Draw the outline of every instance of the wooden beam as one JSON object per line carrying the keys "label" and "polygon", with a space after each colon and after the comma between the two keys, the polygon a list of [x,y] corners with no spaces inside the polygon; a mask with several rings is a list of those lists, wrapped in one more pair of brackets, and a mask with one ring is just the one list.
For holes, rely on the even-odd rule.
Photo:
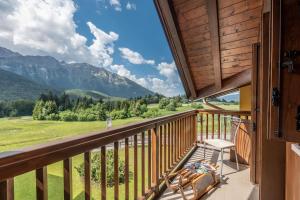
{"label": "wooden beam", "polygon": [[178,33],[177,26],[177,25],[173,17],[174,13],[173,9],[169,4],[170,1],[162,0],[155,0],[156,9],[157,9],[159,15],[166,35],[168,39],[169,44],[178,70],[184,86],[187,96],[194,98],[196,97],[196,91],[194,82],[193,82],[186,58],[184,48],[182,44],[181,39]]}
{"label": "wooden beam", "polygon": [[243,86],[251,84],[251,77],[252,69],[248,69],[246,70],[241,72],[235,75],[223,80],[222,86],[223,85],[221,90],[217,89],[216,89],[214,84],[208,86],[202,89],[197,91],[197,98],[201,98],[205,97],[214,96],[218,94],[219,94],[242,87]]}
{"label": "wooden beam", "polygon": [[217,0],[206,0],[207,9],[208,15],[209,28],[212,54],[214,71],[215,85],[216,90],[221,90],[222,86],[222,80],[221,65],[220,46],[219,28],[218,17],[218,9]]}

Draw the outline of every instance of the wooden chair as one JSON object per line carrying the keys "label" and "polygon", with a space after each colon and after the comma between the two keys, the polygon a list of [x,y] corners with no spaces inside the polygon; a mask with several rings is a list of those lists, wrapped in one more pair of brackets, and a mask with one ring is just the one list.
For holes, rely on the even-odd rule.
{"label": "wooden chair", "polygon": [[210,173],[202,174],[191,181],[191,185],[193,192],[193,196],[189,199],[187,197],[184,192],[184,188],[179,186],[179,189],[182,196],[184,200],[196,200],[200,199],[200,198],[211,190],[219,183],[220,183],[220,179],[217,178],[214,172],[212,173]]}

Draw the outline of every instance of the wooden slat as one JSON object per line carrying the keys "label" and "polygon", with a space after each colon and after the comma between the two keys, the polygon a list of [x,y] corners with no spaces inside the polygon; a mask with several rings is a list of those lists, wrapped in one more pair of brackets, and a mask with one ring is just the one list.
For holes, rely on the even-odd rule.
{"label": "wooden slat", "polygon": [[162,175],[163,165],[163,128],[161,125],[159,128],[159,175]]}
{"label": "wooden slat", "polygon": [[151,176],[152,178],[151,173],[151,160],[152,160],[151,156],[152,152],[151,147],[151,130],[148,130],[148,189],[152,188],[151,187]]}
{"label": "wooden slat", "polygon": [[89,200],[92,199],[91,194],[91,154],[90,152],[86,152],[85,154],[84,152],[84,159],[85,173],[85,178],[84,176],[85,183],[84,181],[85,185],[85,200]]}
{"label": "wooden slat", "polygon": [[200,140],[202,143],[203,139],[203,133],[204,135],[203,128],[203,115],[201,112],[200,117]]}
{"label": "wooden slat", "polygon": [[14,179],[7,179],[9,180],[4,180],[0,181],[0,199],[3,200],[14,200]]}
{"label": "wooden slat", "polygon": [[125,199],[128,200],[129,200],[129,149],[128,138],[125,138]]}
{"label": "wooden slat", "polygon": [[215,129],[215,123],[214,118],[215,120],[215,115],[214,114],[210,115],[212,116],[212,139],[214,139]]}
{"label": "wooden slat", "polygon": [[44,168],[37,169],[36,172],[36,196],[37,200],[47,200],[48,198],[48,184],[47,171],[47,167],[42,167]]}
{"label": "wooden slat", "polygon": [[101,200],[106,200],[106,146],[102,146],[101,149]]}
{"label": "wooden slat", "polygon": [[220,118],[220,114],[217,115],[218,125],[218,139],[220,139],[221,130],[219,129],[221,129]]}
{"label": "wooden slat", "polygon": [[145,193],[145,175],[146,177],[145,170],[145,132],[142,132],[141,135],[141,181],[142,193],[143,197]]}
{"label": "wooden slat", "polygon": [[117,141],[115,142],[114,143],[114,199],[117,200],[119,199],[119,142]]}
{"label": "wooden slat", "polygon": [[207,8],[209,25],[211,42],[211,46],[213,59],[214,73],[215,81],[215,85],[216,89],[221,89],[222,85],[221,67],[220,50],[220,41],[219,32],[218,15],[217,0],[207,0]]}
{"label": "wooden slat", "polygon": [[206,139],[208,139],[208,126],[209,128],[208,124],[209,120],[209,116],[207,112],[206,117]]}
{"label": "wooden slat", "polygon": [[167,131],[168,137],[167,135],[168,141],[168,160],[167,158],[168,162],[168,169],[167,167],[168,171],[171,167],[171,151],[170,153],[171,149],[171,123],[168,123],[167,126]]}
{"label": "wooden slat", "polygon": [[63,160],[64,183],[64,200],[72,200],[72,159],[70,158]]}
{"label": "wooden slat", "polygon": [[152,129],[152,135],[151,133],[152,140],[151,138],[152,144],[152,183],[154,187],[154,192],[157,193],[158,193],[159,175],[159,138],[158,127],[156,127]]}
{"label": "wooden slat", "polygon": [[137,135],[134,135],[134,199],[137,200],[138,194],[138,152]]}
{"label": "wooden slat", "polygon": [[224,139],[226,140],[227,139],[226,137],[227,125],[227,121],[225,116],[224,118]]}
{"label": "wooden slat", "polygon": [[164,142],[164,146],[163,144],[164,148],[164,152],[163,161],[164,161],[163,168],[164,171],[162,172],[166,172],[167,168],[167,125],[165,124],[163,128],[164,130],[164,134],[163,132],[164,140],[163,138]]}

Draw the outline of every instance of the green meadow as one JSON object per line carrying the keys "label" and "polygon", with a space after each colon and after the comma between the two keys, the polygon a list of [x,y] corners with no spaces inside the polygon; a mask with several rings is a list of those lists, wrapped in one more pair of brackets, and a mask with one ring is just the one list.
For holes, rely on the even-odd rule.
{"label": "green meadow", "polygon": [[[106,129],[106,122],[101,121],[89,122],[73,122],[51,121],[37,121],[32,119],[32,117],[22,117],[18,118],[4,118],[0,119],[0,152],[4,152],[38,144],[46,143],[49,141],[57,140],[74,136],[81,135],[93,132],[99,132]],[[63,199],[63,174],[62,161],[48,166],[48,194],[50,200],[59,200]],[[28,200],[35,199],[35,172],[30,172],[15,178],[15,200]],[[78,200],[84,200],[84,183],[82,179],[78,174],[75,168],[79,166],[83,161],[83,155],[81,154],[72,158],[73,176],[73,199]],[[121,126],[142,121],[148,119],[138,118],[128,118],[130,119],[118,120],[113,120],[113,127]],[[193,109],[188,105],[184,105],[181,107],[177,108],[177,111],[169,111],[161,110],[161,115],[168,115]],[[92,184],[92,195],[95,200],[101,198],[100,185],[98,184]],[[141,191],[141,149],[139,148],[138,152],[139,174],[138,179],[139,195]],[[107,199],[114,199],[114,191],[113,187],[107,187]],[[129,162],[130,164],[130,171],[133,172],[133,149],[130,148]],[[239,105],[219,105],[225,109],[237,110]],[[125,189],[124,184],[120,184],[120,195],[121,199],[124,199],[124,193]],[[133,178],[130,181],[130,199],[133,199]],[[119,156],[121,160],[124,160],[124,151],[121,147],[119,151]],[[146,170],[145,182],[147,185],[147,172]],[[149,107],[155,107],[158,105],[152,105]],[[99,152],[96,151],[92,153],[99,153]],[[210,122],[208,126],[212,126]],[[147,165],[147,158],[146,160],[146,167]],[[147,156],[147,151],[145,153]]]}

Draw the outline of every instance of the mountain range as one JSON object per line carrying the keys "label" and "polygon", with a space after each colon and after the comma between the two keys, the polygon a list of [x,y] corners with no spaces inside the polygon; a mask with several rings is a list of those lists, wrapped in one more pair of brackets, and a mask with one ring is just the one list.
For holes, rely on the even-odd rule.
{"label": "mountain range", "polygon": [[67,63],[63,61],[59,61],[50,56],[25,56],[0,46],[0,100],[23,99],[36,99],[40,93],[51,90],[63,92],[67,90],[76,91],[81,91],[81,95],[85,91],[93,91],[96,93],[104,94],[101,96],[111,96],[115,97],[128,98],[153,94],[153,92],[130,80],[109,71],[103,68],[98,67],[85,63]]}

